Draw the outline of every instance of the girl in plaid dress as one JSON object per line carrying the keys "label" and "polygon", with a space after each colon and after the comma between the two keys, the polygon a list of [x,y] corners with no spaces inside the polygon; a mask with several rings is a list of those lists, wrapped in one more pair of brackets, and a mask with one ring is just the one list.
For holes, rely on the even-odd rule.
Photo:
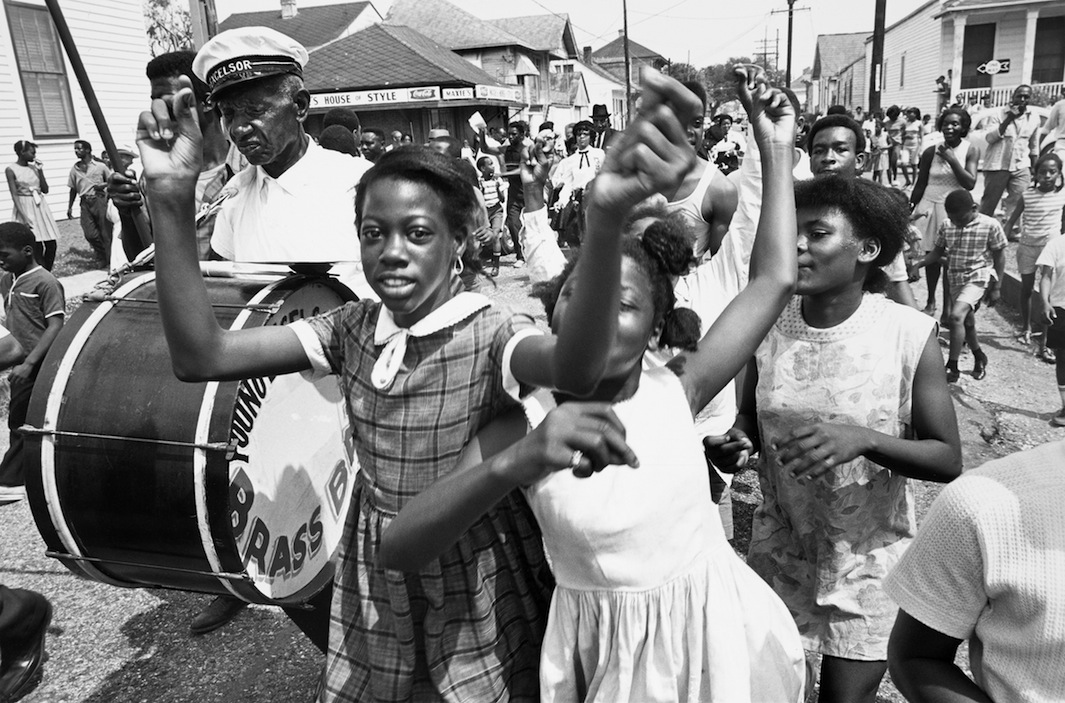
{"label": "girl in plaid dress", "polygon": [[[790,192],[795,114],[783,93],[765,88],[764,76],[753,68],[741,71],[741,90],[760,149],[765,183],[763,211],[753,249],[751,280],[699,342],[699,319],[689,310],[676,309],[672,278],[685,272],[691,260],[689,239],[668,221],[655,220],[626,243],[622,264],[622,304],[608,370],[592,396],[596,403],[575,403],[565,395],[538,390],[524,400],[530,433],[508,449],[499,447],[527,432],[523,419],[496,422],[468,448],[464,465],[411,502],[391,525],[380,557],[391,565],[415,570],[445,549],[514,487],[523,486],[539,523],[557,581],[540,667],[542,701],[747,702],[803,700],[804,658],[796,627],[782,601],[730,548],[712,502],[706,462],[692,418],[735,375],[783,310],[795,281],[795,210]],[[575,271],[568,269],[544,293],[553,329],[563,330],[576,322],[571,295],[580,284],[582,252]],[[685,348],[667,367],[644,368],[644,354],[663,345]]]}
{"label": "girl in plaid dress", "polygon": [[537,666],[550,588],[539,535],[521,495],[513,492],[467,530],[462,538],[416,574],[382,569],[377,558],[382,532],[408,500],[453,469],[464,445],[493,417],[516,404],[518,389],[537,385],[579,395],[588,393],[602,376],[618,322],[622,207],[674,183],[693,158],[682,127],[698,109],[697,102],[677,83],[656,73],[647,81],[642,118],[633,125],[630,144],[605,168],[603,186],[593,206],[597,216],[586,243],[590,264],[577,267],[581,278],[570,305],[576,323],[559,336],[537,334],[529,317],[505,313],[477,294],[457,293],[476,195],[452,159],[417,148],[388,151],[360,182],[356,198],[356,217],[366,278],[382,302],[359,301],[303,323],[236,331],[220,329],[211,312],[194,253],[192,201],[200,151],[192,93],[187,85],[171,99],[153,101],[153,113],[143,113],[138,136],[157,232],[157,280],[161,312],[176,372],[188,380],[249,378],[307,370],[340,375],[361,467],[339,551],[323,697],[328,701],[470,701],[535,700],[538,696]]}

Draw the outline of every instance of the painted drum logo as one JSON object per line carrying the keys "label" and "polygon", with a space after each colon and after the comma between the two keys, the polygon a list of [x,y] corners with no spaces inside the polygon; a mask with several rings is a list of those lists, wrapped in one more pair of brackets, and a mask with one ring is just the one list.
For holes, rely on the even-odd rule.
{"label": "painted drum logo", "polygon": [[235,449],[229,462],[229,523],[246,571],[265,594],[274,598],[290,596],[309,586],[326,567],[339,541],[352,481],[351,438],[338,385],[334,376],[310,382],[298,374],[245,380],[239,384],[230,427],[230,442]]}

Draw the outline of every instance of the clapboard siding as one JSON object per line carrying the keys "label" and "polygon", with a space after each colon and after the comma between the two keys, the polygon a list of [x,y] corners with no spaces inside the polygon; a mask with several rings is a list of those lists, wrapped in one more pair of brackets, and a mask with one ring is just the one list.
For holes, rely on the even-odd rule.
{"label": "clapboard siding", "polygon": [[[1017,12],[1011,12],[999,17],[996,29],[994,59],[1011,59],[1011,69],[1009,73],[1002,73],[992,76],[992,88],[1012,88],[1021,84],[1025,49],[1025,36],[1027,21],[1026,12],[1022,10]],[[976,17],[970,17],[974,22]]]}
{"label": "clapboard siding", "polygon": [[[884,54],[887,71],[883,78],[881,103],[885,108],[893,104],[908,107],[917,107],[923,113],[936,113],[938,94],[931,92],[936,88],[935,78],[946,73],[951,64],[942,65],[940,47],[941,30],[940,23],[934,16],[939,9],[938,3],[930,2],[922,8],[888,29],[885,34]],[[906,72],[900,76],[904,62]]]}
{"label": "clapboard siding", "polygon": [[[149,86],[143,70],[149,57],[141,0],[63,0],[62,9],[113,136],[117,143],[132,143],[138,114],[146,107]],[[44,164],[46,176],[52,188],[48,199],[54,214],[59,218],[65,215],[68,190],[66,186],[68,173],[74,161],[73,143],[76,138],[89,140],[96,154],[102,153],[102,142],[74,74],[67,60],[67,78],[70,86],[78,137],[60,138],[33,138],[17,69],[6,12],[0,12],[0,93],[4,98],[0,103],[0,167],[14,162],[13,143],[20,139],[33,139],[39,144],[38,157]],[[0,218],[8,220],[12,207],[8,189],[0,186]],[[18,0],[21,4],[44,5],[37,0]]]}

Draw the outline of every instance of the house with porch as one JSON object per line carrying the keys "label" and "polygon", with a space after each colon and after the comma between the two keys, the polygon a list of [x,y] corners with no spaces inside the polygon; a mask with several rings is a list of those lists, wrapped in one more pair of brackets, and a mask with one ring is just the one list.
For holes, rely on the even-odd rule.
{"label": "house with porch", "polygon": [[990,94],[993,105],[1006,105],[1014,88],[1022,84],[1033,85],[1033,103],[1049,104],[1065,96],[1065,3],[1060,0],[947,0],[937,9],[935,16],[940,25],[940,63],[952,78],[953,93],[968,102],[969,97]]}
{"label": "house with porch", "polygon": [[[67,177],[74,162],[73,143],[80,138],[91,143],[96,155],[103,153],[102,141],[50,15],[42,0],[1,0],[0,25],[0,96],[0,147],[10,163],[16,161],[12,147],[17,140],[29,140],[38,144],[37,158],[44,164],[44,173],[51,188],[48,199],[53,214],[62,218],[67,197]],[[150,91],[144,68],[150,58],[141,0],[63,0],[62,10],[115,142],[132,144],[140,112],[146,108]],[[0,210],[6,220],[13,207],[7,187],[0,188]]]}
{"label": "house with porch", "polygon": [[532,20],[528,17],[489,21],[481,19],[444,0],[396,0],[386,14],[385,24],[409,27],[456,53],[486,73],[499,84],[519,87],[523,98],[523,105],[508,112],[507,120],[524,119],[534,127],[548,119],[558,122],[579,111],[581,102],[587,105],[587,93],[574,77],[560,76],[552,79],[552,62],[576,57],[577,51],[567,19],[561,24]]}

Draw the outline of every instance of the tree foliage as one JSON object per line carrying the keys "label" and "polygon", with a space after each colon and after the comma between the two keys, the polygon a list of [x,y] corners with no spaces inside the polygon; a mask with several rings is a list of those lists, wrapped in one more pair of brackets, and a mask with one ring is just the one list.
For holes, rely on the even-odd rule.
{"label": "tree foliage", "polygon": [[189,11],[184,5],[176,0],[144,0],[143,8],[150,51],[153,57],[167,52],[192,49],[193,45],[191,22]]}
{"label": "tree foliage", "polygon": [[[698,69],[688,63],[680,62],[670,64],[666,69],[666,73],[681,82],[696,80],[701,81],[706,89],[709,114],[714,115],[722,105],[738,99],[733,76],[733,66],[742,63],[757,63],[748,56],[731,57],[727,62]],[[783,86],[784,72],[771,65],[764,67],[771,85]]]}

